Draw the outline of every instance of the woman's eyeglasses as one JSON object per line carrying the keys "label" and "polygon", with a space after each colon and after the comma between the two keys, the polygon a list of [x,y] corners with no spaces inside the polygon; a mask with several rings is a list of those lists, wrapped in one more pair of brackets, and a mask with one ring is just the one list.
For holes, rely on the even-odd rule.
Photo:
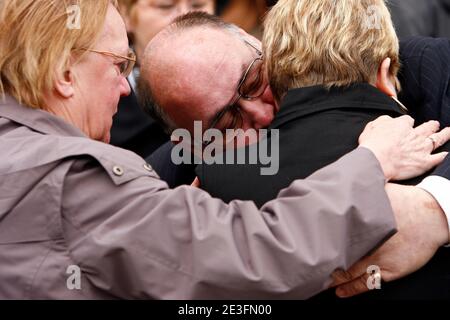
{"label": "woman's eyeglasses", "polygon": [[106,51],[102,51],[86,48],[80,48],[80,50],[83,50],[103,55],[112,57],[118,59],[122,59],[123,61],[117,64],[119,68],[120,74],[125,77],[128,77],[132,71],[136,62],[136,55],[132,49],[130,47],[127,56],[125,56]]}

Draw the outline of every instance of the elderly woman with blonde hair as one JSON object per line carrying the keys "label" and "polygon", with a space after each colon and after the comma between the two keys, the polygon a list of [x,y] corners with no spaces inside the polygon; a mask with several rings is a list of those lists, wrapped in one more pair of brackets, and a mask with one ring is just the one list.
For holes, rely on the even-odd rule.
{"label": "elderly woman with blonde hair", "polygon": [[[297,181],[281,193],[278,198],[259,209],[251,202],[236,201],[226,204],[195,188],[187,187],[169,190],[144,160],[135,154],[109,145],[109,131],[119,98],[131,92],[126,77],[132,69],[136,57],[129,49],[125,26],[117,10],[116,1],[98,0],[1,0],[0,11],[0,186],[0,298],[16,299],[147,298],[207,298],[308,297],[328,285],[332,270],[347,266],[361,257],[395,231],[395,221],[384,189],[386,179],[395,179],[401,170],[409,169],[412,174],[421,172],[423,164],[413,159],[427,157],[428,167],[434,163],[425,149],[400,155],[398,149],[412,149],[403,137],[416,133],[407,120],[385,119],[374,123],[361,139],[362,147],[303,181]],[[319,246],[306,230],[316,230],[318,220],[327,221],[334,232],[321,237]],[[385,128],[396,128],[387,142]],[[425,137],[417,133],[415,142],[424,143]],[[351,252],[345,249],[349,243],[353,244]],[[378,201],[368,201],[367,194]]]}

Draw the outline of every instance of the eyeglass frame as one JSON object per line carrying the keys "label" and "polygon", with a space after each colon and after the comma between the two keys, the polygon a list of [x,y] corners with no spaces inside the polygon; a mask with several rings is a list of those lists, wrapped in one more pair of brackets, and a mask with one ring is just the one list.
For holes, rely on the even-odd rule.
{"label": "eyeglass frame", "polygon": [[114,58],[123,59],[127,60],[129,64],[125,72],[121,72],[120,74],[125,77],[128,77],[131,73],[136,63],[137,59],[135,52],[130,48],[128,50],[128,54],[131,54],[131,56],[125,56],[121,55],[111,52],[107,51],[103,51],[87,48],[81,48],[78,50],[84,50],[90,52],[97,53],[102,55],[109,56]]}
{"label": "eyeglass frame", "polygon": [[[261,96],[265,92],[261,92],[258,96],[247,96],[242,93],[241,90],[250,72],[257,61],[263,61],[264,57],[262,51],[248,41],[244,39],[243,41],[257,52],[258,57],[253,60],[249,65],[240,80],[236,91],[238,95],[218,113],[214,117],[208,129],[213,129],[227,112],[236,106],[237,103],[241,98],[245,100],[250,101],[257,98]],[[238,108],[239,111],[239,107]]]}

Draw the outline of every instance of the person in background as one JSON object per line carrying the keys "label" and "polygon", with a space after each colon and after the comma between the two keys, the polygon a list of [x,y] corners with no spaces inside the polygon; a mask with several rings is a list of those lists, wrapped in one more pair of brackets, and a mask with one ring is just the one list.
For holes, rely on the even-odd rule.
{"label": "person in background", "polygon": [[450,38],[450,0],[389,0],[387,4],[391,12],[392,17],[398,37],[401,39],[411,36],[445,37]]}
{"label": "person in background", "polygon": [[162,29],[174,20],[178,16],[191,11],[204,11],[210,13],[214,13],[215,7],[215,0],[119,0],[120,11],[125,21],[131,44],[137,55],[137,61],[136,65],[128,79],[132,91],[129,96],[120,98],[118,113],[115,115],[111,132],[111,144],[120,147],[127,149],[136,153],[142,157],[146,157],[150,155],[158,148],[169,140],[169,137],[162,127],[150,116],[144,112],[142,106],[140,106],[136,94],[136,81],[139,76],[140,64],[144,50],[149,41]]}
{"label": "person in background", "polygon": [[264,16],[267,11],[271,1],[261,0],[227,0],[223,7],[219,16],[225,21],[237,25],[245,31],[259,39],[261,39],[263,31],[262,25]]}

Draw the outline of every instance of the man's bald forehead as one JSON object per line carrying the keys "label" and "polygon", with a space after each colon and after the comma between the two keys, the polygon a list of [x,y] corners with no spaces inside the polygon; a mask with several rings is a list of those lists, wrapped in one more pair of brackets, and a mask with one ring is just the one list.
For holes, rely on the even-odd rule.
{"label": "man's bald forehead", "polygon": [[[153,94],[153,98],[166,113],[171,117],[175,115],[185,119],[190,117],[199,119],[207,113],[211,113],[210,106],[221,106],[234,94],[235,86],[242,72],[242,52],[248,52],[245,43],[225,30],[208,27],[200,27],[196,26],[173,32],[165,31],[152,40],[144,55],[141,77],[146,80],[148,86]],[[176,123],[178,119],[173,119]]]}
{"label": "man's bald forehead", "polygon": [[150,78],[149,81],[152,81],[152,76],[161,72],[167,72],[181,74],[185,68],[190,74],[200,72],[209,65],[219,63],[223,56],[230,54],[231,49],[240,44],[238,39],[226,31],[220,29],[208,27],[192,27],[174,32],[166,31],[160,34],[152,40],[145,51],[142,68],[144,73]]}
{"label": "man's bald forehead", "polygon": [[189,49],[196,45],[206,44],[212,47],[222,42],[224,38],[230,41],[237,41],[237,37],[228,30],[206,25],[204,26],[196,26],[183,29],[177,28],[173,25],[171,25],[156,35],[148,45],[145,51],[145,55],[154,57],[153,56],[157,54],[158,49],[165,50],[175,50],[185,48]]}

